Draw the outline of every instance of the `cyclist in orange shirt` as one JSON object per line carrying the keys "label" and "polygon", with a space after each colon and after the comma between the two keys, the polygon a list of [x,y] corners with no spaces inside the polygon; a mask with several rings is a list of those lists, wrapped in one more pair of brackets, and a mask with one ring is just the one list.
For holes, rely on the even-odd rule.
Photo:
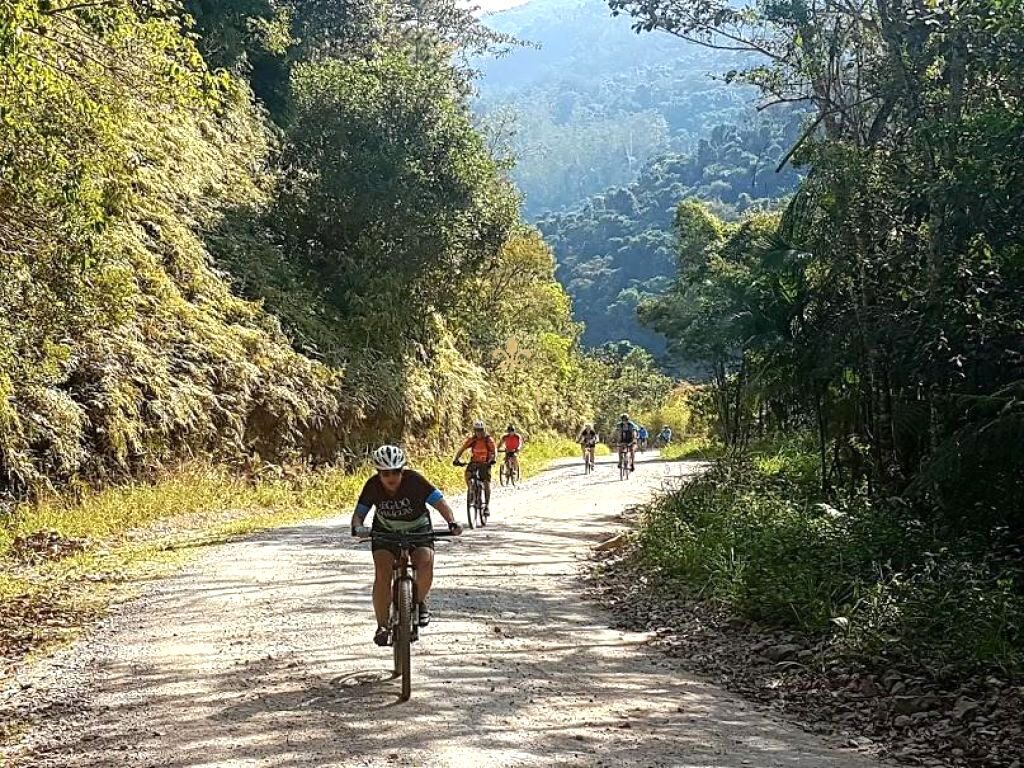
{"label": "cyclist in orange shirt", "polygon": [[521,449],[525,441],[521,435],[517,433],[514,425],[509,424],[506,432],[501,438],[498,444],[498,451],[504,449],[507,454],[507,459],[514,468],[518,469],[518,453]]}
{"label": "cyclist in orange shirt", "polygon": [[473,434],[468,437],[457,454],[453,463],[458,464],[462,456],[466,451],[470,451],[470,461],[465,471],[465,480],[468,491],[470,479],[470,472],[474,467],[478,467],[484,487],[484,512],[489,516],[489,504],[491,493],[491,468],[496,462],[496,446],[494,440],[486,431],[484,421],[476,420],[473,425]]}

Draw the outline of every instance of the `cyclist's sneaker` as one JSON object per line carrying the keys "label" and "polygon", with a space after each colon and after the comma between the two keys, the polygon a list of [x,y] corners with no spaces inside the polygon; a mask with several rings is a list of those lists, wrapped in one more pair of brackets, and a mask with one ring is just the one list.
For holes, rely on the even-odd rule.
{"label": "cyclist's sneaker", "polygon": [[376,645],[383,647],[389,645],[390,639],[390,633],[388,627],[378,627],[374,636],[374,641]]}
{"label": "cyclist's sneaker", "polygon": [[630,470],[632,472],[636,471],[635,470],[635,464],[631,463]]}
{"label": "cyclist's sneaker", "polygon": [[422,602],[419,606],[418,615],[419,613],[418,623],[420,627],[425,627],[429,625],[431,618],[431,614],[427,602]]}

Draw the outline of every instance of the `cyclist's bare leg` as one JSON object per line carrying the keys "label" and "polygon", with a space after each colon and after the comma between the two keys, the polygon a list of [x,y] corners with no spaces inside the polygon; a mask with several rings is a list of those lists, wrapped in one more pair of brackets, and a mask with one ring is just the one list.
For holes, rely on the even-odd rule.
{"label": "cyclist's bare leg", "polygon": [[418,547],[411,553],[411,561],[416,571],[417,598],[421,603],[426,601],[428,595],[432,585],[433,577],[434,551],[428,547]]}
{"label": "cyclist's bare leg", "polygon": [[390,609],[392,597],[391,591],[393,570],[396,558],[390,551],[384,550],[373,551],[373,557],[375,569],[375,576],[373,590],[373,604],[378,626],[385,627],[389,625]]}

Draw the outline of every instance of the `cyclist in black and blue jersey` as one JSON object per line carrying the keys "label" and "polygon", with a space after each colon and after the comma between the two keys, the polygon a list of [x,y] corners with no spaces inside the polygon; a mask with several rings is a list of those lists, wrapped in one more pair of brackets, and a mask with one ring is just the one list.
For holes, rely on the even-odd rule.
{"label": "cyclist in black and blue jersey", "polygon": [[[367,480],[359,497],[351,522],[352,535],[356,536],[368,513],[374,511],[372,530],[394,533],[427,533],[432,531],[429,506],[435,508],[448,524],[452,533],[459,535],[462,531],[440,490],[417,472],[408,468],[404,451],[399,446],[385,445],[375,451],[372,458],[377,473]],[[390,640],[388,627],[391,602],[391,579],[399,548],[397,544],[374,540],[372,546],[375,574],[373,590],[373,605],[378,626],[373,641],[380,646],[387,646]],[[413,547],[410,556],[417,578],[416,590],[420,600],[419,625],[426,627],[431,619],[427,599],[433,578],[434,550],[431,542]]]}

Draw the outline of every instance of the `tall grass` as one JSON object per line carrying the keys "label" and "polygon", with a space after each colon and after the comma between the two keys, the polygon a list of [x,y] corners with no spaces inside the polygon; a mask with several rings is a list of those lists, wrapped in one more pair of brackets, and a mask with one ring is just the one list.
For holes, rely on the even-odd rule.
{"label": "tall grass", "polygon": [[838,500],[821,498],[815,467],[816,457],[796,443],[763,448],[744,459],[719,459],[706,474],[678,492],[663,496],[644,511],[639,532],[639,554],[647,565],[680,584],[695,598],[720,602],[748,619],[830,638],[851,654],[872,654],[884,649],[940,664],[992,666],[1019,670],[1024,662],[1024,581],[1008,562],[993,559],[991,543],[951,540],[922,523],[918,511],[899,499],[878,500],[862,496]]}

